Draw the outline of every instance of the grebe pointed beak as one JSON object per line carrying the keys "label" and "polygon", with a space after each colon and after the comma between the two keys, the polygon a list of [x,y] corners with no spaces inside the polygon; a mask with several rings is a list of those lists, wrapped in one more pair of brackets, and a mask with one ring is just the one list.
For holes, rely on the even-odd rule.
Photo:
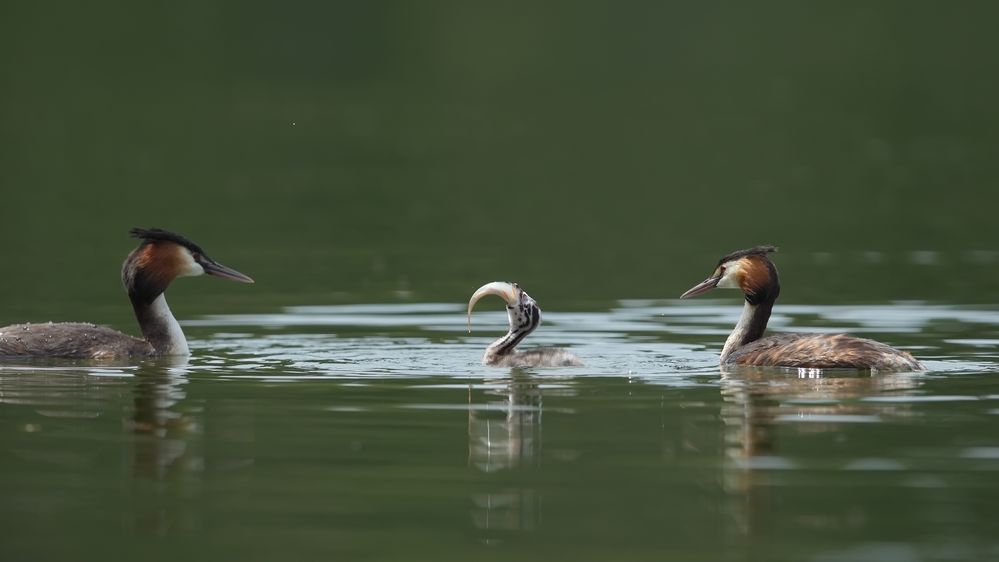
{"label": "grebe pointed beak", "polygon": [[504,299],[508,306],[515,306],[518,301],[518,294],[517,286],[513,284],[505,282],[491,282],[477,289],[472,296],[468,304],[467,313],[467,324],[468,332],[471,333],[471,314],[475,305],[479,300],[488,295],[494,295],[499,296]]}
{"label": "grebe pointed beak", "polygon": [[716,288],[722,277],[720,275],[711,277],[696,285],[681,295],[679,299],[684,299],[696,296],[704,293]]}
{"label": "grebe pointed beak", "polygon": [[204,258],[198,262],[202,267],[206,275],[211,275],[230,280],[243,283],[254,283],[254,280],[248,276],[208,258]]}

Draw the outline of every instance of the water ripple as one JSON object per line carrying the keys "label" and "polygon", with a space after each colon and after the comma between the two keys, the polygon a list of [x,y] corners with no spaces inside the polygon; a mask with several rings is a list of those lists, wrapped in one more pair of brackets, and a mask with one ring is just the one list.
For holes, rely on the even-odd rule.
{"label": "water ripple", "polygon": [[[208,335],[192,342],[196,366],[220,375],[271,378],[278,376],[305,380],[317,377],[387,377],[437,375],[464,378],[482,377],[495,370],[479,365],[483,348],[507,329],[506,312],[486,309],[476,314],[471,335],[467,331],[463,303],[404,303],[288,307],[276,313],[216,315],[185,322],[191,333]],[[565,346],[584,359],[586,367],[558,370],[571,376],[628,376],[663,384],[705,384],[704,376],[718,376],[717,356],[719,348],[743,310],[738,301],[623,300],[605,311],[577,312],[545,312],[542,326],[523,343],[524,350],[534,346]],[[934,338],[938,326],[963,326],[978,333],[999,328],[999,310],[989,307],[965,307],[912,302],[879,305],[833,306],[782,305],[771,321],[772,331],[845,332],[871,336],[917,351],[933,372],[976,372],[996,370],[995,344],[999,337],[958,338],[949,333]]]}

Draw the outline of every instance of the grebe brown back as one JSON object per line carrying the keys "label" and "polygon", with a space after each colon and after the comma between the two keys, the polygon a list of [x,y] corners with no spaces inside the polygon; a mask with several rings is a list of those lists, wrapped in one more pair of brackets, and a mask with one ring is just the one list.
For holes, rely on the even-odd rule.
{"label": "grebe brown back", "polygon": [[132,228],[128,233],[142,242],[126,258],[122,267],[122,281],[131,302],[144,339],[135,338],[107,327],[86,323],[52,323],[18,324],[0,328],[0,357],[41,357],[83,359],[116,359],[189,354],[188,344],[179,324],[170,311],[163,293],[175,278],[206,274],[245,283],[253,283],[252,279],[209,258],[199,246],[182,236],[164,230]]}
{"label": "grebe brown back", "polygon": [[564,349],[548,347],[519,352],[514,349],[523,339],[537,328],[541,320],[541,311],[537,303],[517,283],[493,282],[482,286],[472,296],[467,307],[468,330],[471,334],[471,313],[477,301],[488,295],[500,296],[506,301],[510,327],[508,333],[488,346],[483,357],[483,365],[520,368],[543,367],[582,366],[582,360]]}
{"label": "grebe brown back", "polygon": [[717,287],[739,289],[745,295],[745,303],[740,321],[726,341],[720,357],[721,364],[812,368],[843,368],[896,371],[907,370],[920,370],[924,368],[912,355],[876,341],[839,334],[780,334],[761,339],[780,290],[777,269],[767,255],[778,250],[772,246],[759,246],[734,252],[721,258],[711,276],[681,295],[681,300],[698,295]]}

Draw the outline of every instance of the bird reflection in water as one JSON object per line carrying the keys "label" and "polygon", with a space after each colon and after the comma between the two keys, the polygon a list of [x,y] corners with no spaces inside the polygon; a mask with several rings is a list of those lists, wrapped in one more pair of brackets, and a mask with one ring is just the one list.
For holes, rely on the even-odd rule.
{"label": "bird reflection in water", "polygon": [[199,479],[190,478],[190,474],[202,471],[203,459],[197,453],[193,441],[197,432],[197,423],[189,413],[184,413],[181,406],[185,398],[187,358],[164,358],[156,361],[144,362],[135,373],[131,414],[124,425],[134,436],[132,464],[134,505],[134,525],[138,531],[164,537],[179,529],[195,529],[198,525],[197,511],[183,501],[177,502],[176,497],[188,497],[197,491],[189,488],[198,486]]}
{"label": "bird reflection in water", "polygon": [[135,435],[134,474],[148,477],[159,478],[200,467],[200,461],[190,458],[188,440],[195,425],[193,420],[175,409],[186,397],[184,386],[188,383],[185,374],[186,359],[176,359],[143,364],[136,373],[133,395],[133,409],[129,426]]}
{"label": "bird reflection in water", "polygon": [[144,362],[135,373],[131,407],[124,429],[133,439],[131,492],[134,509],[133,526],[141,533],[165,536],[198,532],[205,527],[203,504],[195,499],[202,497],[216,476],[223,478],[228,488],[221,493],[216,486],[213,499],[223,504],[243,498],[252,484],[251,468],[255,465],[252,450],[256,435],[254,425],[239,405],[201,392],[196,400],[189,396],[190,369],[185,358],[162,358]]}
{"label": "bird reflection in water", "polygon": [[[468,393],[468,466],[487,474],[496,474],[508,471],[527,471],[540,467],[542,447],[542,392],[537,382],[530,375],[514,370],[503,389],[489,389],[479,394],[470,386]],[[472,520],[477,528],[487,532],[485,541],[492,542],[497,540],[505,533],[537,529],[541,515],[541,499],[532,487],[506,486],[472,495]]]}
{"label": "bird reflection in water", "polygon": [[[781,453],[779,435],[797,420],[797,430],[813,433],[842,432],[845,425],[863,421],[877,422],[882,415],[904,415],[905,404],[862,401],[864,397],[886,394],[907,395],[920,384],[912,374],[875,374],[852,372],[823,371],[814,369],[782,370],[771,368],[723,366],[721,375],[722,417],[725,427],[724,489],[728,498],[729,529],[735,539],[753,537],[759,515],[773,511],[768,494],[773,488],[773,469],[795,468],[790,458]],[[802,514],[802,518],[821,524],[833,515],[820,514]]]}

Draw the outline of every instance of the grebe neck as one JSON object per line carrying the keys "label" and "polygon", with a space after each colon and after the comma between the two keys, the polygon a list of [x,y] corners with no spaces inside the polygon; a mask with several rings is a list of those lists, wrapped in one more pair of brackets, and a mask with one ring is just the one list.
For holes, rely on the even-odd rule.
{"label": "grebe neck", "polygon": [[495,358],[514,354],[515,347],[525,338],[537,328],[541,319],[540,309],[534,303],[507,307],[510,324],[510,328],[507,334],[490,344],[485,351],[484,362],[488,363]]}
{"label": "grebe neck", "polygon": [[511,329],[508,333],[488,346],[485,353],[486,358],[503,356],[514,353],[515,348],[530,332],[530,330],[516,329]]}
{"label": "grebe neck", "polygon": [[186,339],[180,325],[170,310],[163,293],[160,293],[152,302],[146,303],[141,299],[133,298],[132,302],[136,317],[144,338],[153,348],[157,355],[189,355],[189,349]]}
{"label": "grebe neck", "polygon": [[761,338],[764,333],[773,308],[774,301],[770,300],[756,304],[752,304],[747,300],[744,305],[739,321],[726,341],[721,354],[720,360],[723,364],[728,356],[739,348]]}

